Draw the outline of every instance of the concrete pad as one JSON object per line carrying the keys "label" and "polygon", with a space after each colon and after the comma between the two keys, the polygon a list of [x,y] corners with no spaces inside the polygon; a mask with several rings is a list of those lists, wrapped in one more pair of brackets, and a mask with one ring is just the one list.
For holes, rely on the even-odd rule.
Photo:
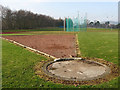
{"label": "concrete pad", "polygon": [[47,70],[48,72],[58,77],[59,77],[69,80],[90,80],[102,77],[103,76],[108,73],[109,73],[110,70],[108,69],[110,68],[102,64],[88,60],[83,60],[85,61],[81,60],[70,60],[68,61],[59,61],[52,63],[49,65],[48,64]]}

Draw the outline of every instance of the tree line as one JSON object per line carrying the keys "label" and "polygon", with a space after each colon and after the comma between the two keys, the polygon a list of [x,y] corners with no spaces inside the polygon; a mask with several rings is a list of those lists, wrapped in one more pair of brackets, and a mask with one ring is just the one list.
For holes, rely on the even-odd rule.
{"label": "tree line", "polygon": [[1,6],[2,8],[1,12],[2,16],[2,30],[21,29],[37,29],[47,27],[59,27],[63,26],[63,22],[65,22],[61,19],[55,19],[52,17],[40,14],[36,14],[30,11],[22,10],[14,11],[6,7]]}

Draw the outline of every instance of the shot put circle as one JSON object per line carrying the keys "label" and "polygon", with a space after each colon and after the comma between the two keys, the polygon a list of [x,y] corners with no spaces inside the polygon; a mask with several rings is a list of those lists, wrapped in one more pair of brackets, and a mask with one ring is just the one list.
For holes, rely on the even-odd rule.
{"label": "shot put circle", "polygon": [[43,68],[42,68],[45,73],[51,77],[52,77],[64,80],[80,81],[94,80],[95,79],[101,78],[110,73],[110,68],[107,66],[98,62],[90,60],[86,60],[79,58],[69,58],[67,59],[56,59],[53,61],[49,62],[45,64],[44,64]]}

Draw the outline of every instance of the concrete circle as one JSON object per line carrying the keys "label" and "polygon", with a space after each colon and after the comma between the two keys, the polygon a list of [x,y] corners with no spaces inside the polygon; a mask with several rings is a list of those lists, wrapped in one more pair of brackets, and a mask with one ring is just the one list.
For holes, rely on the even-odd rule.
{"label": "concrete circle", "polygon": [[105,65],[102,64],[91,60],[84,60],[80,58],[74,58],[76,59],[71,58],[73,59],[57,59],[51,62],[46,63],[43,68],[44,70],[49,76],[54,77],[65,80],[73,80],[77,81],[75,80],[82,81],[91,80],[95,79],[100,78],[108,74],[109,74],[110,70],[110,68]]}

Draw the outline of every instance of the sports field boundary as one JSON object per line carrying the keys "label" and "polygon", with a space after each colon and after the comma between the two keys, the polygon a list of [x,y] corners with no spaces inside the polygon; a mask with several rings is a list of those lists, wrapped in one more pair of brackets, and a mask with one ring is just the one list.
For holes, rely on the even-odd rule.
{"label": "sports field boundary", "polygon": [[79,47],[78,34],[76,34],[76,49],[77,57],[81,57],[81,53]]}

